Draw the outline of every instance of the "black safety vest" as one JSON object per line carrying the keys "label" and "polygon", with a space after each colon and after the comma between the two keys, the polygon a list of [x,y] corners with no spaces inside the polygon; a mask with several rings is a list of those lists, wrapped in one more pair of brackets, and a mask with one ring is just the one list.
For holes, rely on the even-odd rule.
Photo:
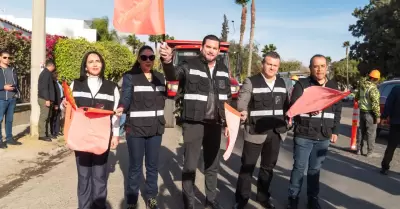
{"label": "black safety vest", "polygon": [[[301,136],[312,139],[330,138],[332,134],[332,129],[334,126],[334,121],[335,117],[334,110],[334,106],[332,105],[324,110],[319,114],[315,116],[311,116],[310,114],[302,114],[295,117],[296,126],[294,131],[295,135],[301,137]],[[306,78],[302,78],[298,81],[302,87],[303,91],[307,88],[316,85],[320,85],[310,77]],[[332,80],[328,80],[325,86],[330,88],[337,89],[337,84]]]}
{"label": "black safety vest", "polygon": [[272,89],[268,86],[264,78],[261,73],[260,73],[249,78],[251,82],[252,86],[252,90],[251,99],[248,106],[249,121],[249,134],[266,134],[270,130],[276,130],[282,133],[286,132],[286,127],[287,127],[285,119],[286,110],[284,110],[284,104],[288,97],[285,83],[283,79],[278,77],[276,78],[274,86]]}
{"label": "black safety vest", "polygon": [[130,127],[129,133],[136,137],[147,137],[161,135],[164,133],[165,127],[164,109],[166,96],[166,88],[164,75],[155,71],[151,71],[152,75],[152,82],[149,82],[143,72],[139,69],[130,71],[132,78],[132,95],[130,107],[127,116],[127,123]]}
{"label": "black safety vest", "polygon": [[[201,57],[195,57],[195,58],[187,60],[187,69],[185,83],[184,87],[183,106],[182,118],[185,120],[200,122],[206,121],[206,111],[211,107],[207,107],[207,105],[214,105],[215,121],[220,122],[225,119],[224,104],[228,99],[231,90],[230,87],[229,71],[222,61],[217,61],[213,71],[212,79],[207,63],[203,61]],[[209,95],[213,95],[213,102],[211,102]]]}
{"label": "black safety vest", "polygon": [[78,107],[91,107],[103,109],[108,110],[114,110],[114,102],[115,98],[114,95],[114,91],[117,86],[114,82],[110,81],[104,79],[100,88],[98,92],[94,96],[90,91],[87,80],[82,81],[80,80],[74,80],[73,89],[72,93],[76,103]]}

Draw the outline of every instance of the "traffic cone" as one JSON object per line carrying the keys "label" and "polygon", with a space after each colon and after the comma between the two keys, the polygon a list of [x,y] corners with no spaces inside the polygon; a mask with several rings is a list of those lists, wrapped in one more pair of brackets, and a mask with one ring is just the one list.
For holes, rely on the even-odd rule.
{"label": "traffic cone", "polygon": [[356,145],[357,137],[357,133],[359,117],[359,112],[358,102],[356,101],[354,101],[353,110],[352,124],[351,135],[350,149],[352,150],[356,150],[357,149]]}

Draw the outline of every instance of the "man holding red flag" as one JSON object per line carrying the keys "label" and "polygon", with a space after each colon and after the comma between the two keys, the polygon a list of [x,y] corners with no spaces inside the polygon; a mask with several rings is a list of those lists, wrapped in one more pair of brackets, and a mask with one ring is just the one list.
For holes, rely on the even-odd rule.
{"label": "man holding red flag", "polygon": [[[328,151],[330,142],[335,143],[338,137],[341,115],[341,103],[339,102],[330,106],[323,110],[314,112],[307,114],[301,114],[294,117],[295,124],[294,135],[294,163],[291,175],[289,189],[289,201],[287,209],[298,209],[298,199],[301,189],[306,166],[308,163],[307,180],[308,209],[321,209],[318,199],[319,189],[319,185],[320,169]],[[311,75],[307,78],[301,79],[295,84],[290,101],[291,106],[299,99],[307,88],[313,86],[322,86],[334,89],[339,89],[336,81],[330,80],[326,77],[327,69],[327,61],[325,56],[317,54],[310,59],[310,71]]]}

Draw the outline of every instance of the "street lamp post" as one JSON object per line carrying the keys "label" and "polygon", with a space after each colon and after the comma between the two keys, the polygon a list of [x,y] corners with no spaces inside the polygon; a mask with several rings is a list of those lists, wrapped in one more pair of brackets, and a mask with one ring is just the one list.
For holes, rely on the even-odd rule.
{"label": "street lamp post", "polygon": [[30,99],[31,109],[30,126],[30,130],[31,136],[38,136],[38,129],[39,117],[40,111],[38,103],[38,80],[42,64],[43,64],[45,60],[46,50],[46,34],[45,30],[46,18],[46,0],[32,0],[32,28],[31,51],[31,80]]}

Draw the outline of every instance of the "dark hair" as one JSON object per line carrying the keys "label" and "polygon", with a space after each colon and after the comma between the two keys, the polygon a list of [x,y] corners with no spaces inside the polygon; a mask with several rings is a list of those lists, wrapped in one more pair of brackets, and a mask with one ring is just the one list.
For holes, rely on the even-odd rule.
{"label": "dark hair", "polygon": [[45,64],[45,66],[54,65],[55,65],[54,61],[52,60],[47,60]]}
{"label": "dark hair", "polygon": [[317,54],[313,56],[312,57],[310,60],[309,66],[311,69],[313,62],[314,58],[324,58],[327,63],[327,60],[325,56],[321,54]]}
{"label": "dark hair", "polygon": [[101,63],[102,63],[101,72],[100,70],[99,78],[104,79],[105,63],[105,62],[101,54],[95,51],[88,51],[84,56],[82,60],[80,74],[79,80],[81,80],[82,81],[87,79],[86,63],[89,55],[94,54],[98,55]]}
{"label": "dark hair", "polygon": [[139,60],[140,57],[139,57],[142,52],[147,49],[152,51],[154,54],[154,51],[152,47],[147,45],[145,45],[141,47],[138,52],[136,61],[133,66],[133,69],[138,69],[140,65]]}
{"label": "dark hair", "polygon": [[202,42],[202,46],[204,46],[207,40],[219,41],[218,42],[218,47],[220,46],[220,42],[221,42],[219,38],[217,36],[213,35],[208,35],[204,37]]}
{"label": "dark hair", "polygon": [[269,51],[271,52],[267,52],[266,55],[265,53],[262,61],[262,63],[266,63],[265,62],[266,57],[270,57],[275,59],[279,59],[279,60],[281,59],[279,53],[278,53],[274,51]]}
{"label": "dark hair", "polygon": [[4,49],[2,50],[0,50],[0,56],[2,56],[4,54],[10,54],[10,52],[8,50]]}

